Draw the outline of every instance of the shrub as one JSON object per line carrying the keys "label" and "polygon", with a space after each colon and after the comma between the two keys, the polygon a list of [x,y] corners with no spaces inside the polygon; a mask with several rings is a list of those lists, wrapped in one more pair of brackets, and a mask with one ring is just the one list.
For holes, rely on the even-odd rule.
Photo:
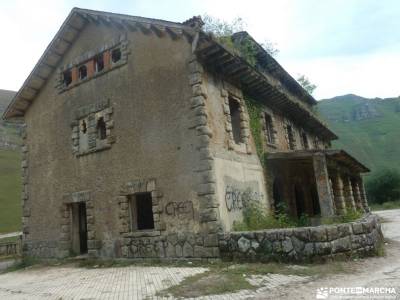
{"label": "shrub", "polygon": [[292,218],[286,213],[286,208],[283,204],[277,212],[276,210],[275,216],[267,213],[265,208],[264,208],[257,202],[251,202],[248,206],[244,208],[243,215],[243,222],[234,222],[233,227],[233,231],[249,231],[266,229],[283,228],[297,227],[304,226],[308,226],[311,224],[310,220],[307,215],[303,214],[298,219]]}
{"label": "shrub", "polygon": [[400,200],[400,173],[396,170],[389,169],[385,169],[376,173],[367,181],[366,186],[367,193],[371,202],[381,204],[385,202]]}

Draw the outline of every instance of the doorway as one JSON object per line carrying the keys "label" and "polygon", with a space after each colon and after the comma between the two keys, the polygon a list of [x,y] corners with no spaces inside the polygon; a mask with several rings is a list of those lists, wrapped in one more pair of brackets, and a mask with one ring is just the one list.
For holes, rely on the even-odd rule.
{"label": "doorway", "polygon": [[86,206],[85,202],[72,203],[72,249],[75,254],[85,254],[88,252],[87,237],[87,225]]}

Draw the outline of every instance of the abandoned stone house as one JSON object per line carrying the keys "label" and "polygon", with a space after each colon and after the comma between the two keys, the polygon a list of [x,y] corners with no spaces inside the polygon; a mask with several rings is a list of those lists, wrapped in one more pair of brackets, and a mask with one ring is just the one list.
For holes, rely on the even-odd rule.
{"label": "abandoned stone house", "polygon": [[[254,200],[272,213],[280,203],[285,203],[291,215],[330,216],[358,208],[369,210],[360,174],[369,170],[344,151],[330,149],[330,142],[337,138],[312,112],[316,102],[288,73],[245,32],[234,34],[233,40],[239,43],[245,38],[255,46],[257,63],[253,66],[235,52],[219,43],[216,38],[202,30],[202,20],[197,17],[178,23],[74,8],[3,115],[5,119],[21,118],[25,121],[22,169],[23,247],[25,255],[44,257],[63,257],[86,253],[92,256],[130,258],[153,257],[219,257],[218,233],[231,231],[234,221],[241,221],[244,208]],[[263,107],[255,119],[263,127],[258,138],[252,131],[246,97],[253,99]],[[266,153],[266,164],[262,163],[257,153],[255,138],[261,139],[262,148]]]}

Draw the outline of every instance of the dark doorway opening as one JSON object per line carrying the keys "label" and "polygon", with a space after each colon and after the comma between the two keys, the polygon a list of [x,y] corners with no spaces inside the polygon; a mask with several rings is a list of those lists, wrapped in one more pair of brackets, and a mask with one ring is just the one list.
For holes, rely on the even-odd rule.
{"label": "dark doorway opening", "polygon": [[83,254],[88,252],[87,239],[87,228],[86,209],[86,205],[84,202],[80,202],[79,204],[78,202],[78,212],[79,232],[79,236],[80,254]]}
{"label": "dark doorway opening", "polygon": [[296,207],[297,217],[299,217],[305,213],[305,207],[304,194],[302,188],[297,183],[294,188],[295,189],[295,193]]}
{"label": "dark doorway opening", "polygon": [[281,191],[281,187],[279,181],[276,179],[275,178],[273,185],[273,192],[274,206],[274,210],[275,214],[285,213],[286,211],[285,206],[282,200]]}
{"label": "dark doorway opening", "polygon": [[313,208],[313,215],[320,215],[320,209],[319,198],[317,190],[314,184],[311,189],[311,193]]}
{"label": "dark doorway opening", "polygon": [[145,192],[147,193],[138,193],[130,197],[131,221],[133,231],[138,230],[145,230],[154,229],[154,220],[153,215],[152,200],[151,193]]}

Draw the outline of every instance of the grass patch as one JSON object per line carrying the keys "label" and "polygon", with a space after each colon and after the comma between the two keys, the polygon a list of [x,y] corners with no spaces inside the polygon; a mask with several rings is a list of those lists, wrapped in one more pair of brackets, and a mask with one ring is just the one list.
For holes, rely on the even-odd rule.
{"label": "grass patch", "polygon": [[385,202],[381,204],[375,204],[373,203],[369,204],[370,209],[373,211],[386,210],[395,209],[399,209],[400,207],[400,200],[396,200],[398,201],[393,201]]}
{"label": "grass patch", "polygon": [[331,262],[323,264],[293,265],[278,263],[256,263],[238,264],[222,262],[212,265],[203,265],[203,267],[208,267],[209,271],[186,278],[179,284],[168,288],[158,293],[157,296],[171,296],[175,298],[182,298],[231,293],[246,289],[252,290],[259,287],[252,285],[245,279],[253,275],[281,274],[286,275],[291,275],[317,277],[322,277],[331,274],[345,273],[353,271],[347,262]]}
{"label": "grass patch", "polygon": [[14,264],[2,272],[0,272],[0,274],[17,271],[23,269],[36,265],[39,263],[36,259],[29,257],[24,258],[20,259],[17,257],[12,257],[17,260],[16,261]]}
{"label": "grass patch", "polygon": [[20,165],[21,159],[20,155],[17,151],[5,150],[0,150],[0,169],[1,167],[0,177],[0,233],[12,232],[21,230],[21,202],[20,198],[21,182]]}

